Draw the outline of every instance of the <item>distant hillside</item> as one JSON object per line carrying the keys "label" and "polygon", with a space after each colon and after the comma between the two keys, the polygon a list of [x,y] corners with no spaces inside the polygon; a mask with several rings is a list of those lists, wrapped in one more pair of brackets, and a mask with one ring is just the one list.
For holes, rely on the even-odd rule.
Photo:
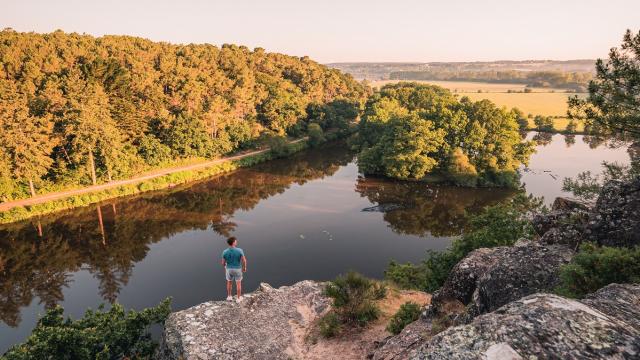
{"label": "distant hillside", "polygon": [[534,72],[560,72],[593,73],[596,60],[588,59],[561,61],[547,60],[503,61],[481,62],[433,62],[423,63],[411,62],[403,63],[385,62],[377,63],[373,62],[335,63],[326,64],[328,66],[350,74],[355,78],[359,80],[365,79],[370,80],[381,80],[390,79],[392,73],[409,72],[449,73],[472,72],[487,72],[491,71],[500,72],[511,71]]}

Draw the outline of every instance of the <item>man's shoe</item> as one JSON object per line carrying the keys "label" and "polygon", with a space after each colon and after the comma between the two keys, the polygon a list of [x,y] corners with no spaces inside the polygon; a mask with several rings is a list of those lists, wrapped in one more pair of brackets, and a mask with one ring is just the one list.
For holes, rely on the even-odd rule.
{"label": "man's shoe", "polygon": [[236,298],[236,302],[239,303],[243,300],[243,296],[240,296]]}
{"label": "man's shoe", "polygon": [[226,299],[226,301],[233,301],[233,297],[232,296],[228,296]]}

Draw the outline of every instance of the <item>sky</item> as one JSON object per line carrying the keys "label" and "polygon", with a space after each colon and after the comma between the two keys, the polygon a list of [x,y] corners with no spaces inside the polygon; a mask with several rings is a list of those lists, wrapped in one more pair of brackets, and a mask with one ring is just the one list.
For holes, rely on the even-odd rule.
{"label": "sky", "polygon": [[209,43],[217,45],[231,43],[299,56],[308,56],[323,63],[364,61],[373,62],[485,61],[500,60],[551,59],[556,60],[606,58],[609,49],[620,44],[625,30],[629,28],[637,32],[640,28],[640,0],[428,0],[315,0],[234,0],[230,1],[178,0],[0,0],[0,28],[10,27],[18,31],[50,32],[57,29],[100,36],[106,34],[134,35],[157,41],[177,43]]}

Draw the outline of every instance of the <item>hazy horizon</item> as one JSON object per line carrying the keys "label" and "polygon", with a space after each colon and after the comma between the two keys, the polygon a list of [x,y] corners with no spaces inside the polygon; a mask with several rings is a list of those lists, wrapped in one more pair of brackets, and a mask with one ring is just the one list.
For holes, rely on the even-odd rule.
{"label": "hazy horizon", "polygon": [[[445,2],[402,0],[392,2],[359,0],[347,2],[332,0],[316,3],[291,0],[263,1],[208,1],[194,0],[181,2],[142,0],[128,3],[121,0],[109,2],[90,3],[74,0],[51,2],[41,0],[5,1],[0,18],[0,28],[10,27],[17,31],[47,33],[58,30],[96,35],[128,35],[175,43],[207,43],[218,45],[230,43],[298,56],[308,56],[322,63],[367,62],[408,63],[519,60],[559,60],[592,59],[606,57],[609,48],[620,45],[625,29],[638,30],[637,15],[640,11],[640,1],[614,0],[607,2],[570,0],[561,2],[546,0],[526,3],[494,0],[481,3],[461,0]],[[618,8],[626,11],[610,12],[610,8]]]}

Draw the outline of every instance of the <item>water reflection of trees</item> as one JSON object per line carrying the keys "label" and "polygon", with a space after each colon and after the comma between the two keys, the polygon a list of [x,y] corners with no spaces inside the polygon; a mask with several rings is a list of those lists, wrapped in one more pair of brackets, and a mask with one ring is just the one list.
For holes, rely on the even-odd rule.
{"label": "water reflection of trees", "polygon": [[345,165],[354,157],[341,146],[330,146],[286,159],[274,161],[181,188],[146,194],[134,198],[117,200],[27,222],[0,226],[0,319],[10,326],[17,326],[20,321],[20,309],[30,304],[35,297],[48,308],[64,300],[63,289],[69,286],[72,273],[85,269],[98,280],[100,296],[106,301],[114,302],[123,286],[129,282],[134,264],[145,258],[151,244],[172,235],[191,229],[211,230],[224,236],[231,234],[237,226],[230,219],[237,210],[250,210],[262,200],[285,191],[289,186],[332,175],[341,165]]}
{"label": "water reflection of trees", "polygon": [[453,236],[461,234],[467,222],[469,214],[477,213],[483,207],[498,203],[514,193],[505,189],[467,188],[433,185],[417,182],[400,182],[377,178],[359,178],[356,187],[356,191],[373,203],[387,207],[394,204],[393,210],[384,213],[384,219],[395,233],[423,236],[429,234],[436,236]]}
{"label": "water reflection of trees", "polygon": [[567,148],[571,147],[571,146],[575,145],[575,135],[573,134],[565,134],[564,136],[564,140]]}
{"label": "water reflection of trees", "polygon": [[548,145],[552,142],[554,134],[546,132],[538,132],[533,136],[532,140],[533,140],[539,145],[544,146]]}

